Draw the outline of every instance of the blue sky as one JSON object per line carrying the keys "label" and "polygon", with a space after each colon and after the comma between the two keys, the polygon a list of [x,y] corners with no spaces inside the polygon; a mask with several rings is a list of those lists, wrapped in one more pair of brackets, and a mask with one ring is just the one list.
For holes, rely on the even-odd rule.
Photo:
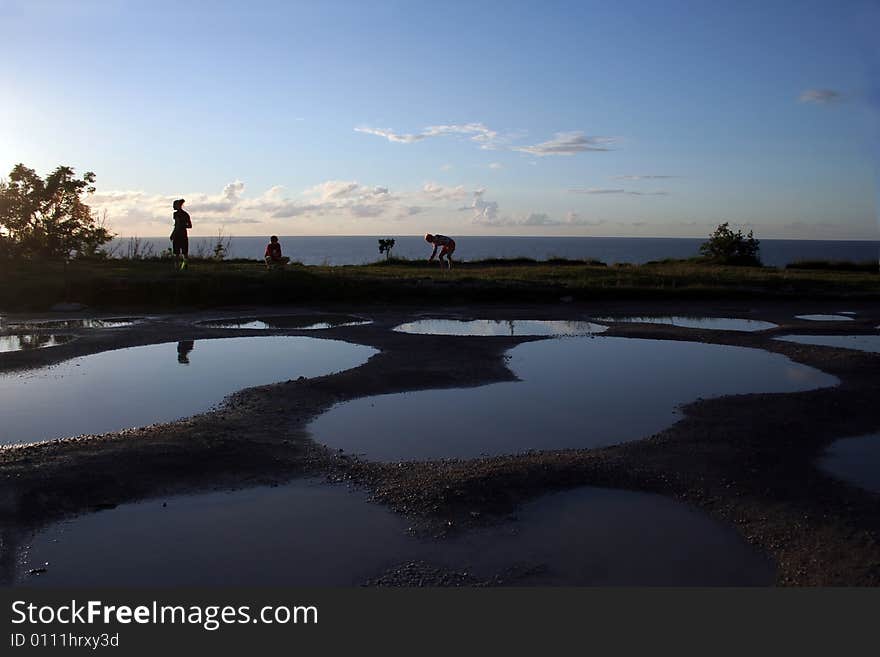
{"label": "blue sky", "polygon": [[44,173],[61,163],[96,172],[99,189],[93,200],[119,235],[163,235],[170,221],[170,200],[185,196],[198,234],[214,234],[220,226],[233,235],[294,234],[451,234],[704,236],[720,220],[755,229],[757,236],[833,239],[877,239],[878,107],[877,3],[864,2],[307,2],[165,2],[0,0],[0,172],[20,161]]}

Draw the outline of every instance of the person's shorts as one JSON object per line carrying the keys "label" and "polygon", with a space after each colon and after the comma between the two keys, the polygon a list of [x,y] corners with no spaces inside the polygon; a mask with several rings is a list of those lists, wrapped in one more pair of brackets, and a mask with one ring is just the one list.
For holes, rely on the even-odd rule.
{"label": "person's shorts", "polygon": [[173,255],[178,255],[183,254],[184,256],[188,256],[188,235],[175,235],[172,238]]}
{"label": "person's shorts", "polygon": [[446,255],[447,256],[451,255],[455,250],[455,243],[451,242],[450,244],[443,246],[441,250],[439,255],[442,256]]}

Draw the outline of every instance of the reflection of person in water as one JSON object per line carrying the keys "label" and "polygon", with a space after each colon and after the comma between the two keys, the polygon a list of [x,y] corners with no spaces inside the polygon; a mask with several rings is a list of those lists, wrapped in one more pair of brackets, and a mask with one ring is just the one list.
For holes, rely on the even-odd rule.
{"label": "reflection of person in water", "polygon": [[177,342],[178,363],[189,365],[189,353],[194,349],[194,340],[185,340]]}

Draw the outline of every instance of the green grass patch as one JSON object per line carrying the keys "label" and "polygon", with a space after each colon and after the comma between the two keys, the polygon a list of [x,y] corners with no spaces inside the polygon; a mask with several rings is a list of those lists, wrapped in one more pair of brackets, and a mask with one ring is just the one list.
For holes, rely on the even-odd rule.
{"label": "green grass patch", "polygon": [[786,269],[793,270],[813,270],[836,271],[854,271],[876,273],[880,272],[880,264],[876,261],[864,261],[858,262],[842,260],[803,260],[790,263],[786,265]]}
{"label": "green grass patch", "polygon": [[643,265],[608,266],[596,261],[501,259],[456,263],[452,272],[423,260],[392,259],[362,266],[293,266],[269,271],[262,262],[250,260],[219,261],[191,259],[188,270],[179,273],[165,260],[116,260],[64,263],[0,261],[0,309],[7,311],[42,311],[61,301],[81,302],[97,310],[175,310],[251,304],[394,303],[404,304],[488,302],[556,302],[565,295],[578,300],[638,298],[699,299],[780,297],[785,298],[880,298],[880,276],[871,271],[827,269],[790,269],[713,265],[691,260],[672,260]]}

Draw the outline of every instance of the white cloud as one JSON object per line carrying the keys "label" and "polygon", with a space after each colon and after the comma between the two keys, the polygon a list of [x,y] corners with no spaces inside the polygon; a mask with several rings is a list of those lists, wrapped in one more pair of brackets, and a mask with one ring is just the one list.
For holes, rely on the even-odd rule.
{"label": "white cloud", "polygon": [[[288,194],[282,186],[274,186],[251,198],[245,194],[245,184],[237,179],[215,194],[199,193],[156,195],[134,190],[99,191],[89,197],[89,205],[99,214],[106,210],[111,230],[124,235],[161,235],[171,222],[173,200],[182,197],[187,199],[186,209],[191,213],[197,234],[211,232],[224,225],[271,224],[277,228],[282,220],[303,220],[326,218],[332,221],[383,218],[397,220],[414,217],[439,206],[454,209],[470,196],[464,186],[444,186],[428,182],[421,189],[395,194],[386,186],[362,184],[358,181],[328,180],[308,188],[297,194]],[[490,202],[484,208],[487,217],[494,217]]]}
{"label": "white cloud", "polygon": [[488,165],[488,168],[495,170],[498,170],[503,168],[503,164],[502,164],[498,162],[493,162]]}
{"label": "white cloud", "polygon": [[449,136],[462,136],[480,145],[480,149],[489,150],[497,148],[498,144],[502,140],[497,131],[491,129],[482,123],[473,122],[462,124],[447,124],[428,126],[419,133],[413,134],[406,134],[398,133],[390,129],[382,129],[365,126],[356,127],[354,131],[382,137],[392,142],[410,144],[430,138]]}
{"label": "white cloud", "polygon": [[[514,147],[508,146],[511,142],[522,137],[525,133],[521,132],[513,132],[502,135],[480,122],[471,123],[434,125],[424,128],[421,132],[412,134],[398,133],[390,129],[383,129],[364,126],[355,127],[354,131],[382,137],[396,143],[410,144],[432,138],[454,136],[463,137],[478,144],[482,150],[497,150],[503,148],[527,153],[540,157],[555,155],[571,155],[582,152],[593,151],[610,151],[609,145],[618,142],[618,137],[586,136],[580,131],[556,132],[553,139],[538,144]],[[493,163],[492,168],[501,168],[500,163]],[[452,166],[444,165],[442,170],[448,170]]]}
{"label": "white cloud", "polygon": [[428,136],[461,135],[468,135],[470,140],[479,143],[482,149],[493,149],[498,138],[498,133],[481,123],[468,123],[466,124],[458,124],[431,126],[425,128],[423,135]]}
{"label": "white cloud", "polygon": [[573,188],[568,190],[572,193],[592,195],[616,195],[639,196],[666,196],[670,194],[665,191],[644,192],[627,190],[620,188]]}
{"label": "white cloud", "polygon": [[558,222],[549,218],[548,214],[542,213],[532,213],[523,221],[523,225],[535,226],[556,225]]}
{"label": "white cloud", "polygon": [[802,92],[798,98],[799,102],[805,103],[826,104],[841,100],[842,96],[840,92],[829,89],[809,89]]}
{"label": "white cloud", "polygon": [[617,180],[637,181],[642,180],[671,179],[680,178],[683,176],[673,175],[618,175],[610,178]]}
{"label": "white cloud", "polygon": [[427,182],[422,189],[422,195],[430,200],[439,201],[460,201],[466,199],[468,194],[463,185],[452,187],[447,187],[431,182]]}
{"label": "white cloud", "polygon": [[453,165],[449,164],[445,164],[440,167],[440,170],[444,171],[448,171],[453,169],[454,168]]}
{"label": "white cloud", "polygon": [[237,180],[224,186],[223,197],[232,202],[239,200],[245,188],[244,182]]}
{"label": "white cloud", "polygon": [[494,201],[489,201],[484,198],[485,188],[481,188],[473,191],[471,205],[459,209],[462,210],[471,210],[473,213],[472,219],[474,223],[482,224],[495,225],[499,225],[498,210],[498,203]]}
{"label": "white cloud", "polygon": [[586,136],[580,131],[554,133],[554,139],[530,146],[517,147],[512,150],[524,152],[540,157],[555,155],[573,155],[577,153],[589,151],[608,151],[607,145],[615,143],[618,139],[610,137],[596,137]]}
{"label": "white cloud", "polygon": [[367,127],[356,127],[354,131],[379,136],[387,139],[392,142],[399,143],[413,143],[425,139],[427,135],[421,134],[398,134],[389,129],[379,129]]}
{"label": "white cloud", "polygon": [[572,211],[569,211],[565,216],[563,225],[584,225],[597,226],[606,223],[605,220],[600,219],[596,220],[591,220],[581,216],[580,214]]}
{"label": "white cloud", "polygon": [[523,221],[517,223],[517,225],[534,226],[596,226],[605,223],[604,220],[589,220],[574,212],[567,212],[563,219],[555,219],[544,213],[532,213]]}

